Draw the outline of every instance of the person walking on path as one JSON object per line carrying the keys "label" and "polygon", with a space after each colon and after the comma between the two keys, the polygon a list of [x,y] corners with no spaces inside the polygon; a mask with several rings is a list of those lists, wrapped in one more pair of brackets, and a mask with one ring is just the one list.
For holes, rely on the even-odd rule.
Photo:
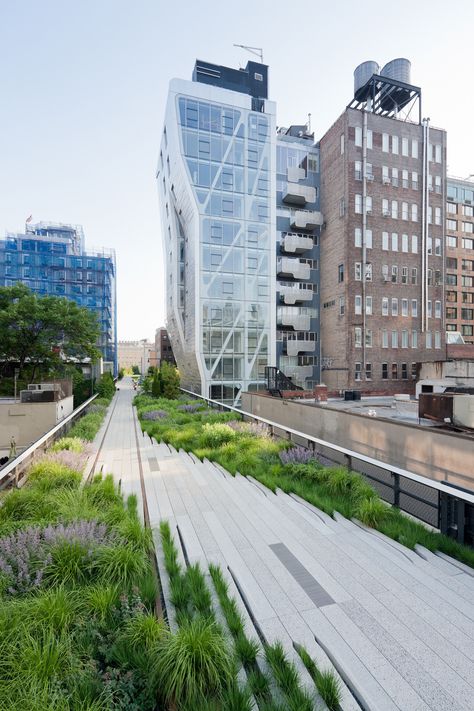
{"label": "person walking on path", "polygon": [[11,459],[16,457],[17,455],[16,446],[16,442],[14,436],[11,437],[10,445],[9,458]]}

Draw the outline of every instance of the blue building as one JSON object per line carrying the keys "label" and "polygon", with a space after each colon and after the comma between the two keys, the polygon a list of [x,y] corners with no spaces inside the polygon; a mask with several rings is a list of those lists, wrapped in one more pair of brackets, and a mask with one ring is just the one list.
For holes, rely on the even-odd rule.
{"label": "blue building", "polygon": [[116,266],[114,250],[96,249],[85,251],[83,228],[79,226],[41,222],[34,225],[26,225],[25,233],[7,233],[5,238],[0,240],[0,286],[11,286],[20,280],[33,291],[42,295],[62,296],[75,301],[78,305],[89,308],[96,314],[101,330],[100,340],[98,346],[102,352],[105,368],[117,373],[117,325],[116,302]]}

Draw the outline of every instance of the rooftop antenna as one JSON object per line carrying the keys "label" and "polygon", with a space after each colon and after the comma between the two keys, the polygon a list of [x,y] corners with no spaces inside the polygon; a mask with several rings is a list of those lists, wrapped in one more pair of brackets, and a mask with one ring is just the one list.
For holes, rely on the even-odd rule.
{"label": "rooftop antenna", "polygon": [[260,61],[263,65],[263,48],[247,46],[240,44],[235,44],[234,42],[233,46],[238,47],[244,49],[260,58]]}
{"label": "rooftop antenna", "polygon": [[311,113],[308,113],[307,130],[308,134],[312,133],[311,132]]}

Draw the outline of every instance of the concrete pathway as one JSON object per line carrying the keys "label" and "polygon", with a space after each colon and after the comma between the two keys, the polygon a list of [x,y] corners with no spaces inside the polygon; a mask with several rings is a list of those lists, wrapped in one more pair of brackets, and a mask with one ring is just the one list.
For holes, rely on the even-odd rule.
{"label": "concrete pathway", "polygon": [[221,565],[245,617],[250,635],[258,630],[268,641],[281,640],[291,657],[299,663],[293,644],[303,644],[322,668],[335,667],[345,681],[343,710],[357,709],[356,697],[363,708],[378,711],[460,711],[474,708],[474,579],[471,572],[422,548],[414,552],[374,531],[361,527],[337,514],[332,518],[295,496],[271,492],[254,480],[232,475],[215,465],[141,435],[132,405],[133,393],[130,383],[122,381],[96,465],[96,470],[112,471],[126,493],[136,493],[141,502],[140,465],[143,475],[150,523],[158,541],[157,528],[161,519],[168,519],[178,544],[182,541],[186,558],[205,567],[212,562]]}

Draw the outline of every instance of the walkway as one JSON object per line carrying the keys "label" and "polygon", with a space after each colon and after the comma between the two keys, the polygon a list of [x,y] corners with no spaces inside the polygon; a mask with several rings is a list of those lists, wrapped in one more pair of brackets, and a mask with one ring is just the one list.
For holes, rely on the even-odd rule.
{"label": "walkway", "polygon": [[[339,515],[333,519],[304,501],[279,491],[275,495],[260,484],[240,476],[233,477],[218,466],[185,453],[136,434],[137,422],[132,408],[133,392],[129,384],[122,382],[96,467],[113,472],[126,492],[141,495],[138,444],[151,526],[155,531],[161,519],[167,519],[175,532],[179,531],[189,562],[219,563],[225,571],[246,618],[250,634],[258,628],[268,641],[281,640],[290,655],[298,659],[292,643],[302,643],[323,668],[333,664],[364,708],[379,711],[456,711],[474,708],[474,576],[461,565],[420,548],[416,553],[372,530],[357,525]],[[343,710],[359,708],[345,688]]]}

